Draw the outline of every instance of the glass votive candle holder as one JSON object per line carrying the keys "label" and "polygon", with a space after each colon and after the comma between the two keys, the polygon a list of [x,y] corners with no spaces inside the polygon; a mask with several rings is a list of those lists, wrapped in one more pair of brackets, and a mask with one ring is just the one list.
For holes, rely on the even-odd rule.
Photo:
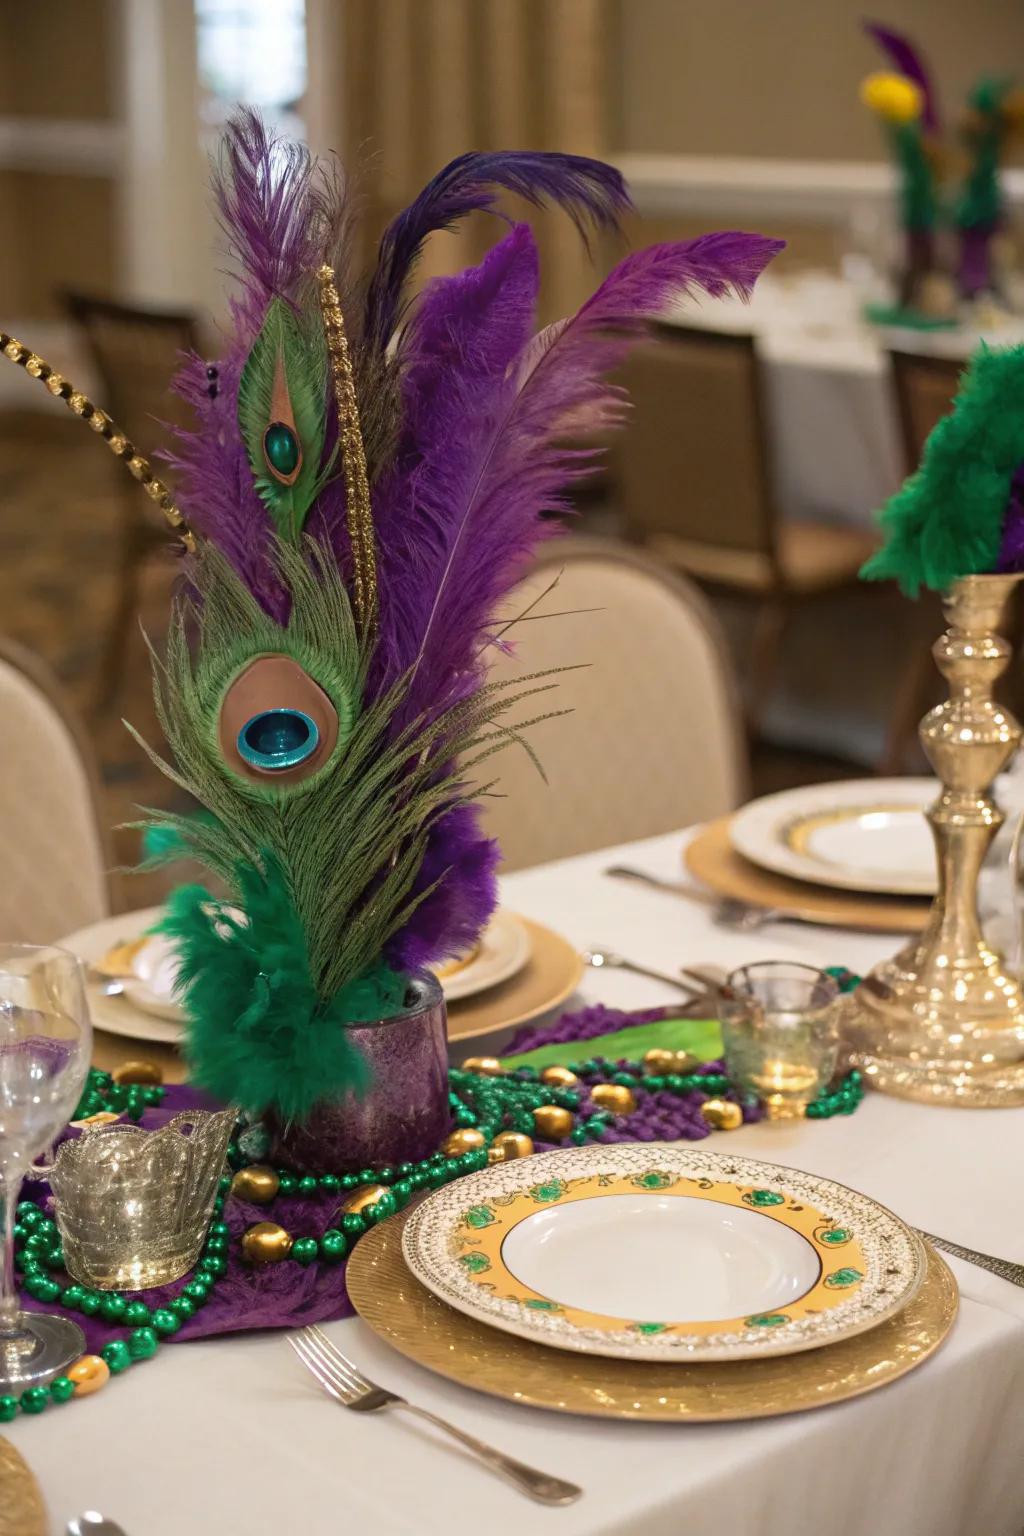
{"label": "glass votive candle holder", "polygon": [[758,1098],[771,1121],[803,1117],[808,1104],[825,1089],[836,1071],[839,1043],[835,1004],[840,991],[835,980],[826,973],[808,965],[785,962],[763,962],[739,968],[729,976],[722,994],[721,1023],[727,1072],[742,1096]]}

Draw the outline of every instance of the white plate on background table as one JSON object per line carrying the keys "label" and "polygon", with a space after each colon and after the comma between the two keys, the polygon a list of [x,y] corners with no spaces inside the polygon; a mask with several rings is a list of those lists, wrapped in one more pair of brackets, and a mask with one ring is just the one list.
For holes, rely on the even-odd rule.
{"label": "white plate on background table", "polygon": [[730,837],[739,854],[761,867],[813,884],[884,894],[932,896],[937,888],[934,842],[923,812],[935,801],[941,786],[932,778],[905,777],[843,781],[801,787],[756,799],[736,812],[730,823]]}
{"label": "white plate on background table", "polygon": [[792,1353],[836,1342],[873,1327],[905,1306],[923,1282],[927,1264],[923,1246],[912,1230],[875,1201],[830,1180],[746,1158],[710,1153],[678,1142],[576,1147],[489,1167],[431,1194],[408,1218],[403,1233],[403,1257],[417,1279],[442,1301],[490,1326],[554,1347],[621,1358],[694,1363]]}
{"label": "white plate on background table", "polygon": [[[117,946],[125,945],[129,969],[120,994],[106,995],[102,980],[89,979],[87,987],[94,1026],[111,1033],[172,1044],[179,1042],[183,1015],[173,993],[178,963],[172,944],[164,935],[145,935],[161,918],[162,907],[149,907],[104,920],[72,934],[60,942],[91,966],[96,966]],[[441,969],[440,981],[448,1002],[468,998],[513,977],[525,966],[531,955],[531,938],[522,920],[510,912],[497,911],[477,946],[466,956]]]}

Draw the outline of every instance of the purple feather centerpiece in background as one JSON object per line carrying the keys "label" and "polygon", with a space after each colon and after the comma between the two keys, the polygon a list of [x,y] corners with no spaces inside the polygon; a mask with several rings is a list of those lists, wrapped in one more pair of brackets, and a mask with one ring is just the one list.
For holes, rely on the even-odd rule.
{"label": "purple feather centerpiece in background", "polygon": [[575,480],[593,466],[588,438],[622,422],[628,402],[608,377],[655,318],[682,295],[746,295],[782,242],[743,232],[716,234],[627,254],[576,314],[536,332],[539,258],[530,226],[501,219],[501,236],[476,267],[427,282],[414,300],[409,283],[427,238],[476,211],[498,214],[500,193],[564,209],[585,239],[614,230],[631,203],[619,172],[597,160],[544,152],[460,155],[385,229],[372,270],[350,281],[350,214],[340,173],[268,134],[257,115],[242,111],[229,126],[214,183],[219,214],[240,279],[222,356],[186,360],[177,387],[195,410],[195,426],[177,430],[166,456],[176,469],[179,505],[198,541],[172,619],[166,660],[154,665],[158,711],[178,766],[160,765],[205,808],[200,818],[152,813],[164,830],[160,857],[188,853],[207,866],[230,893],[222,902],[198,885],[173,892],[164,925],[178,945],[192,1075],[205,1089],[286,1125],[368,1083],[351,1027],[401,1013],[412,975],[474,943],[494,911],[498,850],[479,828],[478,800],[492,784],[490,757],[548,710],[552,675],[487,682],[496,610],[528,568],[539,542],[555,533]]}

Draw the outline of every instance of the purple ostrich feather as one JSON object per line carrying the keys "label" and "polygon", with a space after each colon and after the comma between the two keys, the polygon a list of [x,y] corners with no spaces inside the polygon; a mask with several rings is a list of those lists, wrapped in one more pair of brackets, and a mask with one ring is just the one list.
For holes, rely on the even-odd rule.
{"label": "purple ostrich feather", "polygon": [[450,229],[472,211],[494,211],[499,189],[514,193],[536,207],[551,201],[568,213],[585,239],[588,226],[615,228],[621,215],[633,207],[620,172],[608,164],[585,157],[557,153],[504,151],[492,153],[465,153],[452,161],[428,183],[419,196],[385,229],[367,296],[365,333],[369,345],[385,348],[402,318],[404,287],[430,233]]}

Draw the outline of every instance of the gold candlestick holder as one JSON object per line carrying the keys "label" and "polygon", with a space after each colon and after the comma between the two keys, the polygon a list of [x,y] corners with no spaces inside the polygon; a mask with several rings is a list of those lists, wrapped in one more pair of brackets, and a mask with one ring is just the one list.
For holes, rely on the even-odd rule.
{"label": "gold candlestick holder", "polygon": [[983,939],[977,911],[977,882],[985,855],[1004,819],[990,792],[994,777],[1005,767],[1021,741],[1021,725],[991,697],[993,685],[1006,668],[1012,649],[998,632],[1019,574],[962,577],[942,600],[949,628],[932,649],[939,668],[949,684],[949,699],[925,716],[919,729],[923,747],[943,786],[927,816],[935,839],[939,884],[926,929],[894,957],[875,968],[843,1005],[843,1031],[853,1059],[872,1087],[913,1100],[978,1107],[1024,1104],[1024,993],[1017,978],[1007,973],[1002,956]]}

